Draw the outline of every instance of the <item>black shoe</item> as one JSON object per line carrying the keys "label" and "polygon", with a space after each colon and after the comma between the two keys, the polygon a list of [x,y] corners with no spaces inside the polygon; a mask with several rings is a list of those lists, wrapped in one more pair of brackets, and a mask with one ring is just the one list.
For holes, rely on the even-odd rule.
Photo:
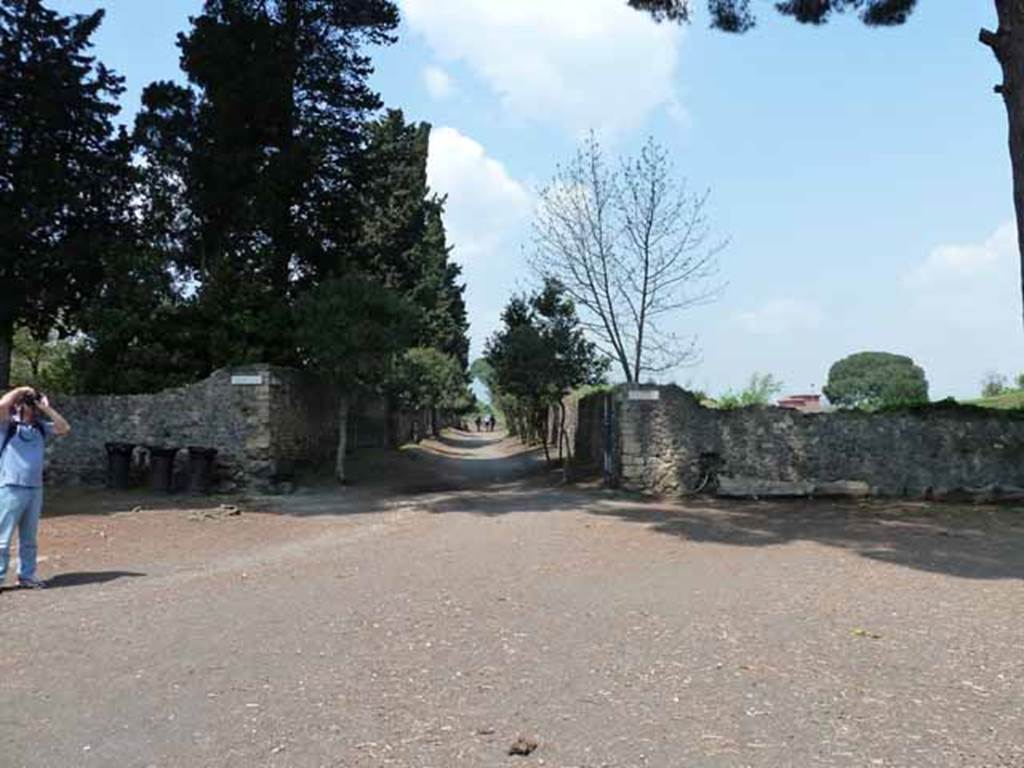
{"label": "black shoe", "polygon": [[22,578],[18,577],[18,587],[24,589],[43,589],[47,587],[47,583],[44,581],[32,578]]}

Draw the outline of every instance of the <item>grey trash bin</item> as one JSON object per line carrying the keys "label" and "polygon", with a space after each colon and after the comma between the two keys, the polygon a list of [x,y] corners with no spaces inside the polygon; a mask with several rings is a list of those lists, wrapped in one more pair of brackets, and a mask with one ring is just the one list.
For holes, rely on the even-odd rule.
{"label": "grey trash bin", "polygon": [[131,462],[134,445],[130,443],[118,442],[107,442],[105,446],[107,453],[107,484],[110,489],[125,490],[130,487],[130,474]]}
{"label": "grey trash bin", "polygon": [[189,447],[189,489],[192,494],[207,494],[211,492],[217,450],[212,448],[196,447]]}
{"label": "grey trash bin", "polygon": [[173,472],[175,459],[178,449],[165,447],[149,447],[150,467],[149,482],[151,491],[169,493],[173,490]]}

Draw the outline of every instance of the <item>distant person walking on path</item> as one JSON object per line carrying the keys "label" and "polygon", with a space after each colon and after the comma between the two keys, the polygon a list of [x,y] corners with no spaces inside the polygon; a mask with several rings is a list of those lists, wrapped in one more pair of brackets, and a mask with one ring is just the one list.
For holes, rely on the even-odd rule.
{"label": "distant person walking on path", "polygon": [[41,588],[46,586],[36,575],[38,529],[43,503],[43,470],[46,442],[54,436],[64,436],[70,432],[69,423],[50,405],[46,396],[29,387],[20,387],[10,391],[0,399],[0,585],[5,580],[9,563],[10,544],[14,531],[18,529],[19,547],[18,585],[25,588]]}
{"label": "distant person walking on path", "polygon": [[475,423],[476,431],[479,432],[481,431],[481,427],[482,421],[481,417],[478,414],[475,419]]}
{"label": "distant person walking on path", "polygon": [[488,418],[487,427],[489,432],[493,432],[495,428],[496,424],[496,419],[494,415],[490,414]]}

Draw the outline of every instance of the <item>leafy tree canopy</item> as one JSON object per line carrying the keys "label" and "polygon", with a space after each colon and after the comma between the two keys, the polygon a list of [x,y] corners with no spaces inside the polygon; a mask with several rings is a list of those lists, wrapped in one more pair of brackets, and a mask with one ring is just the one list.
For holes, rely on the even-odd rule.
{"label": "leafy tree canopy", "polygon": [[123,90],[121,79],[89,55],[91,40],[103,18],[102,10],[83,16],[63,16],[45,7],[40,0],[0,0],[0,222],[0,384],[7,385],[14,324],[27,325],[38,338],[45,338],[52,328],[70,330],[82,303],[95,287],[95,261],[114,237],[127,207],[122,186],[127,160],[123,140],[113,129],[112,120],[119,110],[115,100]]}
{"label": "leafy tree canopy", "polygon": [[474,405],[475,401],[468,389],[465,370],[459,360],[434,348],[426,347],[414,347],[405,351],[397,360],[389,382],[389,388],[393,397],[404,407],[415,410],[424,409],[437,409],[455,412],[465,412]]}
{"label": "leafy tree canopy", "polygon": [[981,393],[983,397],[993,397],[1001,395],[1008,391],[1008,384],[1006,376],[994,371],[987,372],[982,380]]}
{"label": "leafy tree canopy", "polygon": [[609,362],[584,335],[573,303],[556,281],[548,280],[541,291],[530,297],[519,296],[510,300],[502,315],[504,327],[488,341],[485,357],[491,368],[493,385],[506,393],[539,406],[555,403],[575,388],[587,384],[602,383]]}
{"label": "leafy tree canopy", "polygon": [[[727,409],[769,405],[772,399],[782,391],[782,384],[769,373],[762,374],[755,372],[751,376],[746,388],[737,393],[733,392],[728,392],[717,400],[716,404],[718,408]],[[703,399],[700,393],[694,393],[699,401]]]}
{"label": "leafy tree canopy", "polygon": [[195,302],[180,295],[162,252],[146,247],[144,243],[128,240],[105,253],[97,266],[101,284],[83,307],[79,325],[85,330],[72,355],[76,389],[87,393],[132,394],[157,391],[194,382],[209,373],[208,342],[211,331]]}
{"label": "leafy tree canopy", "polygon": [[487,341],[484,360],[474,363],[474,374],[486,384],[497,408],[503,412],[512,429],[526,440],[540,435],[547,450],[547,436],[543,427],[549,407],[559,405],[564,397],[579,386],[602,383],[610,363],[585,336],[573,302],[558,281],[547,280],[541,290],[531,296],[516,296],[510,300],[502,315],[503,327]]}
{"label": "leafy tree canopy", "polygon": [[28,328],[23,326],[15,329],[11,379],[13,384],[33,386],[46,393],[75,394],[77,382],[73,367],[73,362],[77,344],[74,339],[61,338],[54,332],[43,338],[36,337]]}
{"label": "leafy tree canopy", "polygon": [[928,386],[924,371],[908,357],[884,352],[865,351],[851,355],[838,361],[830,368],[827,385],[822,390],[831,403],[840,407],[873,409],[888,406],[914,404],[928,401]]}
{"label": "leafy tree canopy", "polygon": [[432,347],[458,359],[464,369],[468,364],[468,325],[460,267],[451,261],[443,219],[445,201],[432,193],[427,184],[427,163],[431,126],[425,123],[407,124],[401,110],[389,110],[381,119],[369,124],[367,147],[361,161],[363,179],[357,260],[361,267],[380,278],[386,285],[403,293],[423,311],[415,342],[420,347]]}
{"label": "leafy tree canopy", "polygon": [[299,305],[297,333],[306,364],[331,378],[345,391],[360,388],[377,389],[388,376],[394,357],[407,348],[418,318],[418,310],[397,292],[383,286],[374,279],[355,275],[328,280],[302,298]]}
{"label": "leafy tree canopy", "polygon": [[146,235],[194,289],[196,303],[210,333],[204,346],[210,368],[257,359],[282,364],[298,364],[290,311],[298,296],[321,280],[345,273],[353,263],[359,214],[360,160],[365,148],[365,126],[382,103],[367,81],[373,70],[365,46],[391,43],[398,20],[397,6],[387,0],[206,0],[187,33],[180,35],[181,65],[190,86],[158,82],[146,89],[134,132],[142,164]]}

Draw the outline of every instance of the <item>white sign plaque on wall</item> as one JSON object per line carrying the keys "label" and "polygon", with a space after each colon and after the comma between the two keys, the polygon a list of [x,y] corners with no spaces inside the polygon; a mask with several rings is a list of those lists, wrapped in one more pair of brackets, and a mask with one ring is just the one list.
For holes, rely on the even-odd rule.
{"label": "white sign plaque on wall", "polygon": [[258,386],[263,384],[263,378],[262,374],[255,374],[253,375],[232,375],[231,380],[231,385],[246,386]]}
{"label": "white sign plaque on wall", "polygon": [[632,401],[656,401],[660,400],[660,391],[656,389],[634,389],[628,391],[628,399]]}

